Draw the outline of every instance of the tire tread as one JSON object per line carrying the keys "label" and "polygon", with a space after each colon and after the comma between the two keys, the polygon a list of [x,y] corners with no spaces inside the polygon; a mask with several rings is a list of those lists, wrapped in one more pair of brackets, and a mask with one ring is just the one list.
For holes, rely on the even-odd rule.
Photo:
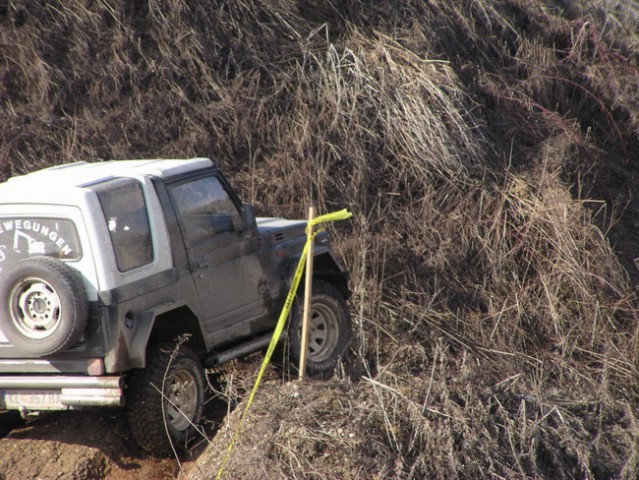
{"label": "tire tread", "polygon": [[199,365],[199,361],[191,350],[182,346],[177,354],[172,358],[172,353],[175,348],[173,344],[163,344],[151,347],[147,355],[149,361],[146,368],[133,370],[129,373],[127,383],[127,401],[126,405],[128,420],[133,436],[140,447],[147,451],[159,456],[163,456],[173,452],[172,441],[167,434],[162,407],[162,396],[159,390],[163,382],[164,376],[172,361],[176,361],[182,356],[190,358]]}

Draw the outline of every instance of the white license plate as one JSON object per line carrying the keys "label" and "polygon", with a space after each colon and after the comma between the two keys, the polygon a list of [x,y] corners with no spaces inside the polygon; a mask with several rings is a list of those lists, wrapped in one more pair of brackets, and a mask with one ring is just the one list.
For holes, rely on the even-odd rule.
{"label": "white license plate", "polygon": [[67,408],[60,402],[60,392],[56,390],[51,391],[43,390],[12,390],[8,391],[0,391],[0,407],[8,409],[18,409],[22,407],[28,410],[54,410]]}

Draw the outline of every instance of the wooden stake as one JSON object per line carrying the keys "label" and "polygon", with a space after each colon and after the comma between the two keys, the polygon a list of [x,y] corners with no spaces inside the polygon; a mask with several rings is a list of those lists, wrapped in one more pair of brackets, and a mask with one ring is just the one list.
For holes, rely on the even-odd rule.
{"label": "wooden stake", "polygon": [[311,306],[313,271],[314,241],[312,238],[313,232],[313,228],[310,224],[315,216],[315,207],[310,205],[309,212],[309,218],[308,235],[310,239],[306,262],[305,289],[302,323],[300,360],[299,369],[299,379],[301,382],[304,378],[306,365],[306,360],[308,345],[308,328]]}

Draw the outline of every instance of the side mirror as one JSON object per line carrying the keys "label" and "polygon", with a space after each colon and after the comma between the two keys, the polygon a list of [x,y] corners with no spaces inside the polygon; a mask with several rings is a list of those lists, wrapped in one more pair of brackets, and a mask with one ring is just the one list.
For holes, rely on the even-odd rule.
{"label": "side mirror", "polygon": [[216,215],[211,218],[211,221],[214,233],[226,233],[234,231],[233,220],[230,215]]}
{"label": "side mirror", "polygon": [[243,204],[241,212],[241,216],[243,228],[246,231],[251,231],[257,229],[257,225],[253,205],[247,204]]}

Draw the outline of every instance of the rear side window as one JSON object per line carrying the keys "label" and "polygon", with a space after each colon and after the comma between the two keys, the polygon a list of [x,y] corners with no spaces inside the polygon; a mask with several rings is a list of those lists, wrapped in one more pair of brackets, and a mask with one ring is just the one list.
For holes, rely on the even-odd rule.
{"label": "rear side window", "polygon": [[153,250],[149,220],[142,187],[137,180],[129,178],[116,178],[90,187],[96,192],[104,214],[113,246],[118,268],[122,273],[153,262]]}
{"label": "rear side window", "polygon": [[80,260],[82,254],[80,244],[75,226],[71,220],[58,218],[26,217],[0,217],[0,273],[3,267],[7,267],[22,259],[34,256],[47,256],[68,261]]}

